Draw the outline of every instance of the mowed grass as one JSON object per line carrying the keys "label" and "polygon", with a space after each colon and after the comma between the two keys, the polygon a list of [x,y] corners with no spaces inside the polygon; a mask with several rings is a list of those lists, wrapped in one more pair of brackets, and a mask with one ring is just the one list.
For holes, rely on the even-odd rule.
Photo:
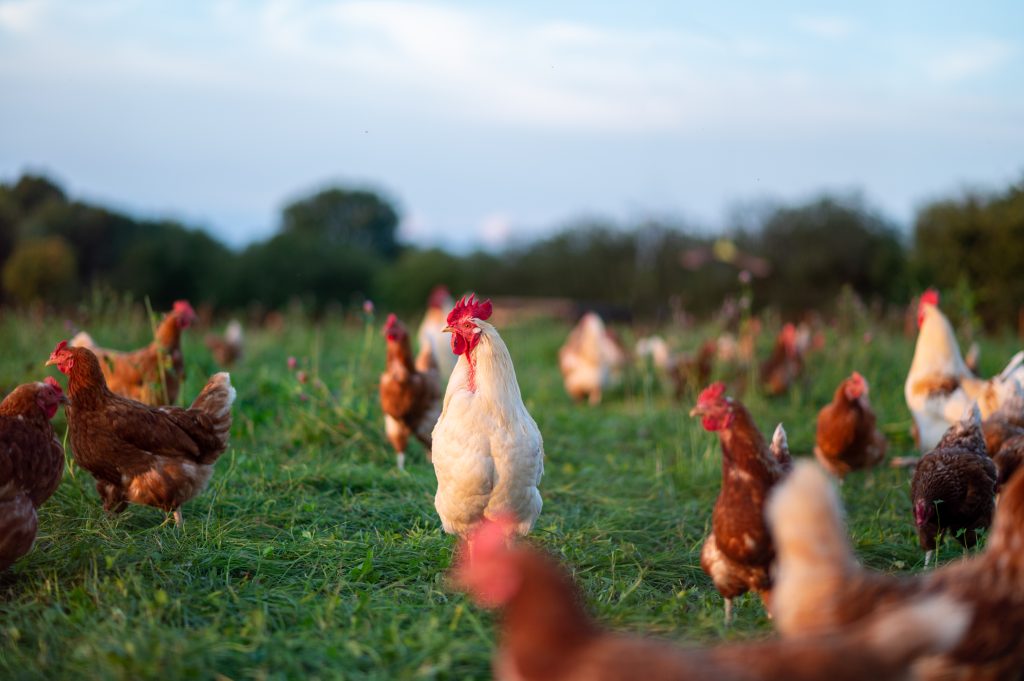
{"label": "mowed grass", "polygon": [[[398,472],[384,434],[375,385],[385,357],[376,321],[329,319],[317,325],[292,315],[280,333],[247,330],[246,358],[231,373],[238,391],[231,447],[218,462],[209,490],[184,508],[185,528],[179,531],[157,510],[134,506],[116,518],[104,514],[89,474],[70,462],[61,487],[40,512],[39,535],[33,551],[0,577],[0,678],[215,678],[488,679],[495,634],[490,616],[445,583],[455,541],[442,533],[433,505],[434,475],[420,448],[411,445],[406,473]],[[596,615],[609,626],[690,642],[770,636],[770,624],[755,596],[740,600],[734,626],[722,627],[722,601],[698,565],[720,479],[719,442],[687,416],[694,399],[676,404],[649,372],[637,369],[596,408],[573,405],[563,393],[555,356],[568,327],[543,322],[500,330],[513,357],[525,400],[545,438],[544,509],[532,537],[570,565]],[[813,445],[815,415],[844,375],[857,368],[871,381],[871,396],[895,455],[912,453],[902,389],[913,341],[876,331],[873,343],[865,344],[860,329],[844,334],[829,332],[827,349],[810,357],[807,378],[782,399],[769,400],[750,390],[744,398],[766,436],[783,420],[795,454],[808,455]],[[842,490],[857,551],[868,564],[884,570],[919,570],[923,560],[912,529],[907,472],[883,468],[852,476]],[[66,319],[7,315],[0,319],[0,388],[46,376],[43,364],[55,342],[69,335]],[[149,322],[141,311],[115,305],[74,319],[108,347],[136,347],[151,339]],[[183,398],[191,401],[215,367],[197,332],[188,332],[183,343],[189,373]],[[1011,341],[983,343],[983,368],[993,373],[1014,348]],[[309,377],[304,385],[286,365],[292,354]],[[939,558],[956,559],[961,550],[949,543]],[[55,427],[62,437],[67,425],[58,415]],[[694,348],[702,333],[681,339]]]}

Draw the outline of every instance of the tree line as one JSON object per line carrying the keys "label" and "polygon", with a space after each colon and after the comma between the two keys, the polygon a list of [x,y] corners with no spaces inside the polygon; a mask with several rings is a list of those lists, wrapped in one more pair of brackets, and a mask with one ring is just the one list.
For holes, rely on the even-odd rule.
{"label": "tree line", "polygon": [[870,304],[905,304],[915,292],[929,285],[969,292],[974,311],[990,327],[1016,322],[1024,295],[1024,278],[1015,275],[1024,265],[1024,181],[994,193],[971,192],[933,202],[919,209],[911,230],[902,230],[858,195],[825,195],[797,205],[763,204],[739,213],[724,235],[712,235],[681,222],[650,220],[628,225],[592,220],[567,225],[553,235],[493,252],[458,254],[401,243],[398,238],[399,211],[381,192],[333,186],[300,198],[283,208],[276,234],[235,251],[204,231],[172,221],[140,220],[110,209],[74,199],[47,177],[27,174],[10,184],[0,184],[0,268],[5,303],[69,306],[98,288],[148,297],[156,308],[183,297],[224,310],[256,305],[270,310],[297,301],[315,312],[331,305],[359,305],[366,297],[395,310],[418,310],[434,285],[444,282],[453,292],[474,289],[493,295],[561,297],[654,319],[678,308],[699,315],[714,312],[725,298],[749,291],[755,306],[775,306],[785,315],[832,306],[845,287]]}

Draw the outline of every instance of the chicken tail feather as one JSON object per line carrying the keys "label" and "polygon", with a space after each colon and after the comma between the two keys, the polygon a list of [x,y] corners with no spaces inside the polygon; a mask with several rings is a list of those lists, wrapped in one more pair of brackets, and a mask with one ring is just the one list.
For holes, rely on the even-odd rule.
{"label": "chicken tail feather", "polygon": [[777,560],[773,601],[773,615],[780,631],[784,634],[806,630],[808,621],[842,589],[849,575],[860,569],[848,540],[842,510],[835,488],[822,468],[809,460],[795,463],[793,472],[780,484],[771,497],[766,512],[776,546]]}
{"label": "chicken tail feather", "polygon": [[1005,380],[1015,373],[1015,372],[1024,362],[1024,350],[1017,352],[1011,359],[1007,365],[999,375],[999,380]]}
{"label": "chicken tail feather", "polygon": [[943,594],[922,598],[912,603],[876,618],[869,624],[865,633],[868,648],[875,651],[894,665],[902,667],[920,656],[941,654],[949,651],[957,645],[966,633],[974,611],[968,604]]}
{"label": "chicken tail feather", "polygon": [[191,409],[202,411],[212,420],[214,431],[226,446],[232,421],[231,408],[236,397],[236,390],[231,384],[229,372],[220,372],[213,375],[192,404]]}

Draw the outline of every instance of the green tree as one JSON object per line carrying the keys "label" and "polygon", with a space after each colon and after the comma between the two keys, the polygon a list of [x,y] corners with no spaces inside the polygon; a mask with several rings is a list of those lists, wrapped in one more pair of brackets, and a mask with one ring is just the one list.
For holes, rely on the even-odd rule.
{"label": "green tree", "polygon": [[40,175],[24,174],[10,190],[11,194],[18,205],[21,213],[26,216],[41,206],[50,202],[66,202],[65,192],[55,183],[46,177]]}
{"label": "green tree", "polygon": [[961,198],[933,202],[920,210],[915,221],[913,261],[918,280],[924,285],[933,285],[947,290],[968,287],[973,291],[978,313],[989,328],[1016,323],[1019,308],[1024,300],[1024,279],[1019,275],[1024,267],[1024,181],[1001,193],[992,195],[969,193]]}
{"label": "green tree", "polygon": [[2,278],[5,291],[17,301],[24,304],[40,301],[54,304],[65,303],[74,290],[76,277],[75,255],[69,244],[58,236],[21,241],[3,267]]}
{"label": "green tree", "polygon": [[749,246],[771,262],[772,271],[764,282],[755,286],[756,296],[760,302],[776,305],[789,312],[800,312],[810,309],[821,309],[835,302],[844,285],[848,285],[863,299],[893,300],[905,297],[908,293],[905,249],[896,229],[856,197],[832,197],[826,196],[804,205],[779,208],[769,214],[759,233],[754,236]]}
{"label": "green tree", "polygon": [[399,250],[396,234],[399,221],[398,213],[390,203],[379,195],[369,191],[338,188],[329,188],[289,204],[283,211],[282,233],[318,240],[325,244],[340,246],[350,246],[391,259],[397,255]]}

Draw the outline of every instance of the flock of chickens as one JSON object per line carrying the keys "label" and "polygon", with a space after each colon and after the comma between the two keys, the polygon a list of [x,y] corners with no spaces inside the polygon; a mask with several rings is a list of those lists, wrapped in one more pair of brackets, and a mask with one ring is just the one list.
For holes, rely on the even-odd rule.
{"label": "flock of chickens", "polygon": [[[869,401],[867,379],[853,371],[818,414],[814,453],[819,465],[793,462],[782,423],[767,442],[744,405],[720,382],[703,389],[692,412],[707,431],[717,433],[722,448],[722,482],[700,564],[724,598],[727,624],[733,599],[749,591],[759,594],[783,638],[775,641],[707,648],[679,648],[668,643],[607,633],[589,618],[568,572],[541,551],[513,539],[529,532],[542,509],[538,486],[543,469],[543,445],[537,426],[524,407],[507,348],[490,323],[491,304],[466,297],[453,305],[437,290],[419,332],[421,352],[414,359],[408,332],[393,315],[386,324],[387,363],[379,385],[388,436],[403,466],[408,435],[415,434],[428,450],[438,481],[435,505],[445,530],[462,538],[452,579],[482,606],[502,609],[501,638],[493,663],[496,678],[521,680],[620,679],[1022,679],[1024,671],[1024,475],[1012,476],[1024,452],[1024,394],[1020,355],[992,380],[980,380],[968,369],[934,291],[925,292],[918,306],[918,341],[905,389],[922,458],[896,463],[915,467],[911,487],[915,525],[927,565],[939,539],[948,533],[969,548],[991,526],[987,549],[975,557],[917,576],[895,577],[862,569],[850,548],[836,491],[829,480],[883,463],[888,448]],[[625,351],[596,313],[584,315],[558,353],[565,389],[573,399],[597,404],[625,360]],[[787,323],[759,374],[767,394],[784,393],[803,370],[803,355],[814,342],[807,333]],[[705,343],[694,358],[673,357],[657,337],[642,340],[637,354],[649,354],[674,382],[708,380],[716,345]],[[459,357],[441,398],[442,366],[453,354]],[[452,333],[449,353],[442,333]]]}
{"label": "flock of chickens", "polygon": [[[912,466],[913,518],[927,566],[939,538],[948,534],[970,548],[989,527],[987,547],[978,555],[919,575],[896,577],[863,569],[857,562],[847,537],[833,479],[883,462],[887,444],[868,399],[868,381],[854,371],[818,414],[814,463],[792,459],[782,423],[767,442],[735,392],[745,387],[715,382],[701,391],[691,414],[720,439],[723,479],[699,562],[725,601],[727,624],[733,599],[749,591],[759,595],[782,638],[758,643],[699,648],[608,633],[591,620],[567,571],[539,550],[514,539],[529,533],[540,514],[544,451],[540,430],[523,403],[510,352],[490,320],[493,304],[470,295],[456,302],[440,287],[431,296],[414,355],[409,331],[394,314],[385,321],[386,361],[379,387],[386,434],[401,469],[410,437],[422,443],[437,477],[435,506],[445,532],[461,537],[452,580],[483,606],[502,609],[501,638],[494,660],[495,677],[503,679],[946,679],[1023,679],[1024,659],[1024,474],[1013,476],[1024,454],[1024,354],[1018,354],[997,377],[982,381],[969,370],[933,290],[923,294],[918,307],[918,342],[904,390],[923,457],[898,463]],[[58,344],[47,361],[67,377],[67,392],[53,377],[18,387],[0,403],[0,570],[30,550],[37,528],[36,510],[58,488],[65,455],[49,421],[63,404],[75,461],[93,476],[105,510],[117,514],[130,502],[160,508],[182,523],[181,506],[203,490],[228,442],[235,391],[226,372],[214,374],[189,408],[175,407],[183,376],[180,334],[196,320],[191,306],[182,300],[164,317],[150,346],[127,354],[100,348],[85,333]],[[566,391],[574,400],[598,403],[626,360],[622,344],[594,313],[587,313],[558,353]],[[810,337],[786,324],[759,373],[765,393],[780,394],[800,375]],[[641,340],[637,354],[649,354],[676,384],[706,384],[718,343],[705,343],[693,358],[674,357],[657,337]]]}

